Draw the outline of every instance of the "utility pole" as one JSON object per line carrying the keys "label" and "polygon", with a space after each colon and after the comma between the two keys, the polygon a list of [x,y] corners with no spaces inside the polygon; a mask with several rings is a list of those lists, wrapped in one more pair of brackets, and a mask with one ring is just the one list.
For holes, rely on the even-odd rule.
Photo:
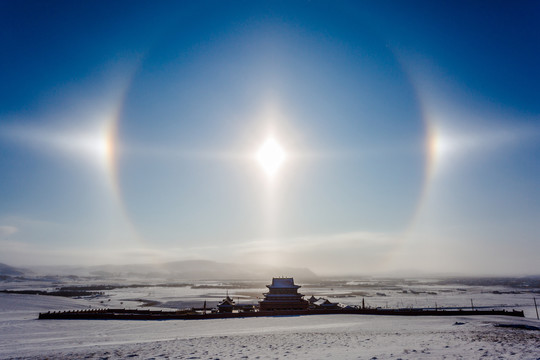
{"label": "utility pole", "polygon": [[533,298],[535,306],[537,318],[538,319],[540,320],[539,316],[538,309],[537,305],[536,300],[537,299]]}
{"label": "utility pole", "polygon": [[471,298],[470,302],[471,300],[471,308],[473,312],[474,310],[473,300]]}

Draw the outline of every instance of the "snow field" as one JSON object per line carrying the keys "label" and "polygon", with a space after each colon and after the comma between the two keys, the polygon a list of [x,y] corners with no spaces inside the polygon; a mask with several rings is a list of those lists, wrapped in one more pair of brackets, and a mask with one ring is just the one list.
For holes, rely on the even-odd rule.
{"label": "snow field", "polygon": [[494,327],[498,323],[540,326],[537,320],[501,316],[455,317],[413,317],[350,315],[291,316],[281,317],[202,320],[134,321],[36,320],[38,311],[85,307],[84,300],[30,295],[14,295],[0,294],[0,358],[59,359],[121,359],[130,358],[153,359],[284,359],[484,359],[540,359],[540,331]]}

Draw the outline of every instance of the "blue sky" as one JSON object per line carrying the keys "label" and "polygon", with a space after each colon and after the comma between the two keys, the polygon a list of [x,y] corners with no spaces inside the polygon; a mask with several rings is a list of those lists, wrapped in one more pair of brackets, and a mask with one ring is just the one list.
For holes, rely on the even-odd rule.
{"label": "blue sky", "polygon": [[[0,81],[0,261],[15,264],[89,264],[155,262],[188,259],[204,259],[309,267],[318,274],[355,274],[417,271],[430,273],[499,274],[538,273],[540,198],[540,6],[536,1],[506,2],[374,2],[193,2],[7,1],[0,3]],[[254,158],[258,148],[272,136],[288,155],[273,179],[269,179]]]}

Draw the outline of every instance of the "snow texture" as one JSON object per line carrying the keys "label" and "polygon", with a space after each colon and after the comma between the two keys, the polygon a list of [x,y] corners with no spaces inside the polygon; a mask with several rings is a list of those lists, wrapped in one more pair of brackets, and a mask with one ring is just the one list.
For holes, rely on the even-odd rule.
{"label": "snow texture", "polygon": [[99,320],[37,320],[38,313],[43,311],[88,308],[88,300],[29,295],[0,294],[0,358],[61,359],[67,358],[86,359],[115,359],[119,358],[164,359],[168,358],[183,359],[420,359],[540,359],[540,331],[496,326],[500,324],[524,325],[538,327],[540,322],[536,320],[499,316],[455,317],[409,317],[354,315],[330,315],[202,320],[135,321]]}

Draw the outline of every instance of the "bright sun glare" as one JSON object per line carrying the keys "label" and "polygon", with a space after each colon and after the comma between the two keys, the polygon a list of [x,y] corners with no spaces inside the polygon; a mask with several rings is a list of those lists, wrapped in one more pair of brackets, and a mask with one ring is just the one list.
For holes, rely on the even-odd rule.
{"label": "bright sun glare", "polygon": [[268,138],[265,142],[259,149],[257,152],[256,157],[257,160],[269,177],[274,177],[277,171],[284,161],[286,156],[285,152],[278,142],[277,142],[272,138]]}

